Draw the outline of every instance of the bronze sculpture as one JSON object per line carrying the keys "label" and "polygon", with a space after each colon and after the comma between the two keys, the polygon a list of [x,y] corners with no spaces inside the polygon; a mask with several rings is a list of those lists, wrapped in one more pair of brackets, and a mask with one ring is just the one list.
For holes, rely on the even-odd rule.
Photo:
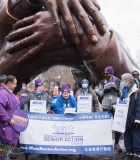
{"label": "bronze sculpture", "polygon": [[[14,1],[14,0],[7,3],[10,7],[9,11],[6,10],[6,2],[3,1],[0,9],[0,13],[4,12],[6,17],[10,17],[12,19],[8,19],[7,18],[8,22],[2,18],[0,20],[0,34],[2,35],[0,38],[0,44],[1,48],[0,53],[0,74],[11,74],[16,75],[20,85],[22,81],[28,82],[31,78],[57,64],[66,65],[74,68],[78,70],[73,72],[74,77],[78,83],[79,78],[83,78],[86,76],[94,83],[98,83],[103,77],[103,71],[106,66],[111,65],[114,67],[116,74],[119,78],[122,73],[131,71],[133,67],[138,69],[136,64],[131,57],[130,52],[123,46],[123,41],[119,35],[114,31],[110,30],[109,26],[105,23],[99,11],[99,7],[95,0],[85,0],[89,3],[84,4],[86,10],[90,9],[89,10],[88,14],[92,15],[89,22],[88,16],[85,13],[78,0],[58,0],[60,7],[63,3],[65,6],[68,1],[71,5],[75,2],[77,7],[73,10],[80,8],[77,16],[72,9],[72,14],[62,18],[60,15],[60,24],[55,9],[55,0],[49,0],[44,4],[44,0],[36,1],[20,0]],[[40,2],[46,7],[42,12],[38,12],[42,9]],[[16,23],[16,19],[20,19],[28,15],[28,17]],[[25,9],[22,13],[19,8],[28,8],[27,13]],[[95,3],[98,8],[98,10],[95,6],[91,5],[92,1]],[[61,9],[62,15],[69,10],[62,11],[63,7]],[[15,23],[14,30],[10,27]],[[10,34],[7,37],[8,32],[11,30]],[[0,18],[4,16],[1,13]],[[47,8],[50,12],[46,11]],[[90,23],[93,23],[92,27]],[[53,6],[48,6],[48,4]],[[7,26],[5,29],[5,24]],[[4,41],[6,35],[6,40]],[[34,15],[32,14],[37,13]]]}

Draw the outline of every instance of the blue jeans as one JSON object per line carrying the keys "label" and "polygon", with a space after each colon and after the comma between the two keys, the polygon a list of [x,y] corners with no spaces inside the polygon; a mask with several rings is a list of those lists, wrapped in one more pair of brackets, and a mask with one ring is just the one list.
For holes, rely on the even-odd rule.
{"label": "blue jeans", "polygon": [[140,129],[135,130],[129,129],[127,129],[124,134],[124,142],[127,153],[133,153],[139,155],[140,155]]}

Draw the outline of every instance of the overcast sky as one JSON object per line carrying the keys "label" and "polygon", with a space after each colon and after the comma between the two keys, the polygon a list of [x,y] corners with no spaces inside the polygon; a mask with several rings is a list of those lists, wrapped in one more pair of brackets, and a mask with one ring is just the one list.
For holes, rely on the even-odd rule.
{"label": "overcast sky", "polygon": [[105,17],[109,25],[119,33],[122,37],[128,46],[129,50],[130,48],[131,53],[135,58],[136,60],[136,54],[139,49],[140,51],[140,0],[98,0],[98,4],[99,3],[101,7],[101,11]]}

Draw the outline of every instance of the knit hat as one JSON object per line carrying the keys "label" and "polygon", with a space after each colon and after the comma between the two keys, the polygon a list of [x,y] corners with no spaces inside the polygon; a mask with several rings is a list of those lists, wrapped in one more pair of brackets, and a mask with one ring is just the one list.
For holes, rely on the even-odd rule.
{"label": "knit hat", "polygon": [[35,82],[35,88],[37,88],[39,86],[43,85],[42,81],[40,79],[36,79]]}
{"label": "knit hat", "polygon": [[114,68],[111,66],[109,66],[105,68],[105,71],[109,72],[109,73],[114,75]]}
{"label": "knit hat", "polygon": [[27,85],[25,82],[22,82],[22,86],[23,84]]}
{"label": "knit hat", "polygon": [[58,82],[53,83],[55,84],[55,83],[60,86],[60,83]]}
{"label": "knit hat", "polygon": [[82,85],[83,82],[87,82],[89,85],[89,81],[87,79],[83,79],[81,82]]}
{"label": "knit hat", "polygon": [[134,72],[137,72],[139,75],[139,72],[135,70],[134,70],[131,72],[132,76]]}
{"label": "knit hat", "polygon": [[1,75],[0,78],[0,82],[5,82],[7,77],[5,76],[7,75]]}
{"label": "knit hat", "polygon": [[69,92],[70,94],[70,89],[68,85],[67,84],[63,84],[65,85],[62,85],[62,93],[65,92]]}

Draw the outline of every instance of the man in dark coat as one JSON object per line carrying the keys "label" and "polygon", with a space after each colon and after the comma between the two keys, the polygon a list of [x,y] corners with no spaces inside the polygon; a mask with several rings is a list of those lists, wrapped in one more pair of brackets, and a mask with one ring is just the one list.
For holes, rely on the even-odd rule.
{"label": "man in dark coat", "polygon": [[122,92],[120,99],[121,100],[122,100],[129,97],[130,99],[128,113],[126,123],[126,129],[124,135],[124,142],[127,154],[123,157],[127,157],[127,160],[140,160],[140,89],[138,89],[136,84],[135,83],[133,79],[133,77],[130,73],[126,73],[122,75],[122,82],[121,82],[123,87]]}

